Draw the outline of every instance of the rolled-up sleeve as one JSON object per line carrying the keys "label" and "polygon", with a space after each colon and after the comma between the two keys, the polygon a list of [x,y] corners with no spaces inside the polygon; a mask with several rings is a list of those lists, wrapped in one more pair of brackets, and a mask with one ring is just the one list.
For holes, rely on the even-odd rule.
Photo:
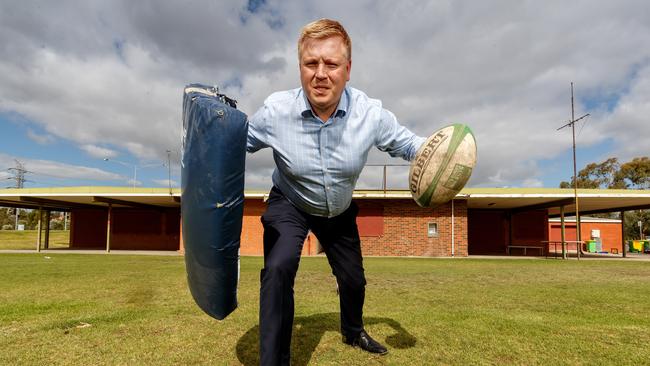
{"label": "rolled-up sleeve", "polygon": [[387,110],[382,108],[378,125],[377,136],[375,144],[379,150],[387,152],[393,157],[400,157],[409,161],[413,160],[417,151],[426,139],[416,135],[405,127],[399,124],[394,114]]}

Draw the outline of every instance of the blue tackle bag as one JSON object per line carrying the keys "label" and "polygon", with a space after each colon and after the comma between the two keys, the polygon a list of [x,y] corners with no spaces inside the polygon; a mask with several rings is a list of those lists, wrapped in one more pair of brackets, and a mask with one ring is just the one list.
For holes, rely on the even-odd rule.
{"label": "blue tackle bag", "polygon": [[209,315],[219,320],[223,319],[237,307],[237,289],[239,277],[239,251],[242,226],[244,198],[244,178],[247,134],[248,126],[247,116],[236,108],[236,102],[219,93],[216,88],[199,84],[190,84],[184,89],[183,104],[183,143],[181,164],[182,170],[181,186],[182,192],[181,200],[182,232],[185,250],[185,260],[189,289],[198,306]]}

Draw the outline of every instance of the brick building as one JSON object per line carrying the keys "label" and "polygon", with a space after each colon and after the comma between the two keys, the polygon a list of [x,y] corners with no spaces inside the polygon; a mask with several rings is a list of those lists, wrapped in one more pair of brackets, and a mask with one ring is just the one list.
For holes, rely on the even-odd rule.
{"label": "brick building", "polygon": [[[376,198],[372,196],[354,199],[360,208],[357,220],[364,255],[383,256],[467,256],[467,210],[466,201],[462,200],[453,204],[454,213],[452,217],[452,202],[434,209],[425,209],[418,206],[410,197],[402,198]],[[240,253],[244,255],[262,255],[262,241],[263,227],[259,219],[265,208],[264,198],[247,198],[245,204]],[[310,234],[304,244],[303,255],[317,255],[321,250],[316,237]]]}
{"label": "brick building", "polygon": [[[622,249],[622,223],[620,219],[612,219],[593,217],[580,217],[581,229],[581,241],[595,240],[600,243],[599,247],[600,251],[611,253],[619,253]],[[561,224],[559,218],[553,218],[549,220],[549,241],[554,241],[556,242],[561,240]],[[577,228],[575,216],[565,218],[565,240],[577,240]]]}
{"label": "brick building", "polygon": [[[574,212],[574,190],[535,188],[471,188],[462,190],[451,202],[433,209],[419,207],[412,199],[409,191],[356,191],[353,198],[359,207],[358,223],[364,255],[381,256],[453,256],[462,257],[475,254],[544,255],[543,248],[549,240],[556,240],[553,219]],[[183,250],[180,220],[180,191],[156,188],[96,187],[6,189],[0,192],[0,206],[71,212],[70,249],[102,249]],[[626,210],[650,208],[650,191],[604,190],[586,190],[579,190],[581,214],[605,212],[622,212]],[[262,255],[262,226],[259,219],[265,208],[266,192],[246,192],[241,244],[241,255]],[[319,242],[310,234],[303,249],[303,255],[314,255],[320,252]],[[620,223],[607,231],[613,238],[606,241],[615,247],[617,234],[623,241]],[[571,233],[571,221],[559,219],[564,222],[566,232]],[[581,233],[589,235],[592,231],[586,223]],[[47,247],[39,240],[38,248]]]}

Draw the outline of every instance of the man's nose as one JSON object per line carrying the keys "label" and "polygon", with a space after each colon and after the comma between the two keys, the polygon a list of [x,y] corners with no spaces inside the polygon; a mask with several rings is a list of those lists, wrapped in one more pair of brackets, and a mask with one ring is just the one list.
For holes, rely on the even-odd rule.
{"label": "man's nose", "polygon": [[316,75],[315,73],[316,78],[322,79],[327,78],[326,68],[324,63],[322,62],[320,62],[316,70]]}

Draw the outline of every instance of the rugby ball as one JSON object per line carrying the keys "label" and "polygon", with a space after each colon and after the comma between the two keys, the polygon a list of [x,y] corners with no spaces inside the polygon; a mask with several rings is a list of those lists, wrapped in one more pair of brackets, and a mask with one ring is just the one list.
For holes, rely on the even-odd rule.
{"label": "rugby ball", "polygon": [[462,189],[469,179],[476,162],[476,144],[473,134],[468,126],[461,124],[455,124],[445,127],[433,133],[418,150],[415,158],[411,163],[409,173],[409,186],[413,198],[421,207],[434,207],[449,201]]}

